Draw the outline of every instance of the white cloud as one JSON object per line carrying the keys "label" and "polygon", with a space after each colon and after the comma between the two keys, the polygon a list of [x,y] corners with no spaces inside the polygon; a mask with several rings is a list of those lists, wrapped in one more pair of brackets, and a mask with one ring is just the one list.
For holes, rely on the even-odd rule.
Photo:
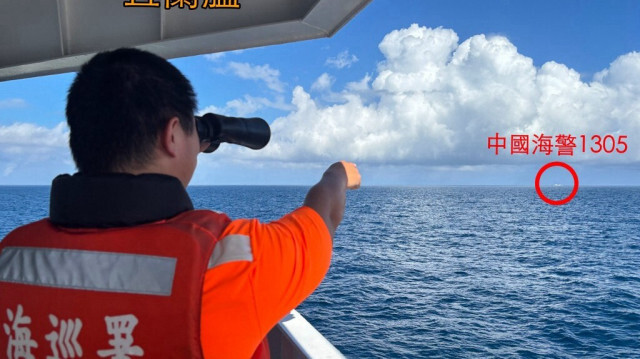
{"label": "white cloud", "polygon": [[337,68],[338,69],[349,68],[353,64],[359,60],[354,54],[350,54],[347,50],[341,52],[335,57],[330,57],[325,61],[325,65]]}
{"label": "white cloud", "polygon": [[220,52],[216,53],[208,54],[204,55],[205,59],[209,60],[214,62],[219,60],[220,59],[225,56],[225,53],[223,52]]}
{"label": "white cloud", "polygon": [[[3,176],[8,177],[13,175],[24,176],[21,170],[39,168],[48,168],[52,167],[61,168],[68,168],[72,166],[71,156],[68,147],[69,132],[66,124],[62,122],[53,128],[48,128],[29,123],[17,123],[6,126],[0,126],[0,163],[3,163]],[[42,179],[32,178],[31,180],[38,181]]]}
{"label": "white cloud", "polygon": [[[476,35],[459,44],[457,34],[452,30],[440,28],[434,29],[413,25],[409,28],[392,31],[378,45],[386,59],[379,64],[377,76],[365,75],[361,81],[348,84],[340,94],[344,102],[325,106],[301,87],[296,87],[293,92],[294,111],[272,123],[273,142],[258,153],[244,152],[256,157],[299,162],[324,162],[339,159],[355,160],[363,163],[473,166],[486,164],[548,161],[559,156],[514,155],[504,152],[497,156],[487,148],[487,137],[498,132],[504,136],[511,134],[572,134],[579,139],[579,135],[627,135],[630,145],[627,154],[593,154],[576,152],[573,157],[559,157],[571,161],[595,160],[603,163],[640,161],[640,147],[632,145],[640,136],[640,53],[621,55],[609,68],[597,74],[591,82],[583,82],[577,72],[562,64],[549,62],[537,69],[531,59],[519,53],[516,47],[505,37]],[[328,77],[316,81],[315,88],[321,88],[328,83]]]}
{"label": "white cloud", "polygon": [[243,50],[232,50],[234,51],[223,52],[219,52],[215,53],[207,54],[204,55],[205,59],[206,59],[213,62],[217,62],[228,54],[240,54],[245,51]]}
{"label": "white cloud", "polygon": [[38,147],[43,148],[66,148],[68,145],[69,132],[65,123],[63,121],[53,128],[48,128],[29,123],[17,123],[6,126],[0,126],[0,151],[4,148],[15,146],[25,147],[25,151],[29,152],[28,148],[34,148]]}
{"label": "white cloud", "polygon": [[360,93],[366,92],[370,90],[370,88],[369,84],[371,81],[371,77],[368,73],[359,81],[355,82],[351,82],[346,85],[346,89],[353,92]]}
{"label": "white cloud", "polygon": [[3,171],[3,176],[7,177],[8,176],[12,173],[13,173],[17,166],[17,164],[15,163],[9,163],[5,168]]}
{"label": "white cloud", "polygon": [[334,82],[335,82],[335,78],[326,73],[324,73],[319,77],[318,77],[311,87],[311,90],[318,91],[322,91],[329,90]]}
{"label": "white cloud", "polygon": [[201,116],[207,113],[225,114],[226,113],[224,109],[225,108],[221,108],[214,105],[210,105],[198,111],[197,112],[196,114],[197,116]]}
{"label": "white cloud", "polygon": [[229,65],[229,69],[237,76],[243,79],[263,81],[269,89],[280,93],[284,92],[285,85],[279,80],[280,72],[276,69],[271,68],[268,64],[264,65],[253,65],[248,63],[230,62]]}
{"label": "white cloud", "polygon": [[12,98],[8,99],[0,100],[0,109],[15,108],[20,108],[25,107],[27,106],[27,102],[23,99],[17,98]]}
{"label": "white cloud", "polygon": [[290,104],[285,102],[283,97],[281,96],[276,97],[275,101],[262,97],[254,97],[246,94],[242,99],[235,99],[228,102],[225,107],[225,111],[229,111],[240,117],[248,116],[264,108],[269,108],[287,111],[291,111],[293,108]]}
{"label": "white cloud", "polygon": [[273,100],[268,99],[268,98],[245,95],[243,98],[231,100],[226,103],[224,107],[219,107],[212,105],[206,107],[198,112],[198,115],[202,115],[210,112],[230,116],[246,117],[257,112],[262,109],[267,108],[276,109],[284,111],[289,111],[293,110],[293,106],[285,101],[282,96],[278,96]]}

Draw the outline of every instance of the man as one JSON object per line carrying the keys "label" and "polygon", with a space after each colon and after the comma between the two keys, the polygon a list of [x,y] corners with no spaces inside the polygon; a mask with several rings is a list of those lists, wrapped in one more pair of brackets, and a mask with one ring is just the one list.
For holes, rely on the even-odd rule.
{"label": "man", "polygon": [[344,215],[345,190],[359,188],[360,176],[354,163],[338,162],[328,168],[319,182],[309,190],[302,207],[269,224],[246,219],[232,221],[222,214],[194,209],[185,190],[196,167],[198,153],[209,145],[199,141],[193,113],[196,108],[194,92],[188,80],[167,61],[148,52],[132,49],[120,49],[98,54],[82,67],[69,90],[67,108],[71,151],[79,173],[59,176],[52,183],[50,218],[16,229],[0,243],[0,308],[5,336],[0,336],[0,349],[7,348],[8,357],[35,353],[37,357],[74,353],[91,357],[127,358],[135,356],[229,358],[268,357],[268,347],[263,340],[270,329],[318,286],[329,268],[333,233]]}

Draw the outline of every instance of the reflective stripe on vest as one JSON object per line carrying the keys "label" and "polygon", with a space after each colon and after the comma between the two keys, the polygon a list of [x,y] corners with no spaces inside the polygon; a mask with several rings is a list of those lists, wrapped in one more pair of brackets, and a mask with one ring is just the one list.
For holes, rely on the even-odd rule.
{"label": "reflective stripe on vest", "polygon": [[170,296],[175,272],[176,258],[134,254],[118,253],[82,250],[23,247],[6,247],[0,254],[0,281],[42,286],[71,289],[97,290],[98,291]]}

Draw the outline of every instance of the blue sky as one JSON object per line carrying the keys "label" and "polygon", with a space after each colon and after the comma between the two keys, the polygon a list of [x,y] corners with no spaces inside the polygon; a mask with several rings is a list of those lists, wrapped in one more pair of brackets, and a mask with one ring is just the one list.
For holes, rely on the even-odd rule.
{"label": "blue sky", "polygon": [[[639,1],[405,1],[375,0],[331,38],[171,60],[193,83],[201,111],[214,111],[229,115],[261,116],[271,123],[274,134],[269,147],[257,152],[225,145],[212,155],[201,155],[192,184],[313,184],[328,164],[343,159],[358,162],[365,185],[400,185],[499,184],[532,186],[538,168],[551,161],[564,160],[577,170],[581,185],[638,185],[640,170],[640,64],[640,7]],[[48,184],[56,174],[75,171],[66,146],[68,131],[64,123],[65,95],[74,74],[64,74],[0,83],[0,184]],[[487,137],[498,132],[503,136],[570,133],[577,137],[598,135],[627,136],[628,150],[624,153],[577,153],[572,156],[512,155],[506,150],[497,155],[487,148]],[[543,184],[571,184],[571,175],[561,170],[545,173]]]}

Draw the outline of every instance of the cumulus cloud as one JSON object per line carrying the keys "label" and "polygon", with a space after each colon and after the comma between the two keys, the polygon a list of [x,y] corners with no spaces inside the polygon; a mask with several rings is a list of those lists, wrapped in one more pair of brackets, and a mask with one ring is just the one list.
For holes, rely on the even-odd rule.
{"label": "cumulus cloud", "polygon": [[291,104],[285,102],[283,96],[277,96],[274,101],[263,97],[254,97],[246,94],[242,99],[235,99],[226,103],[226,111],[229,111],[240,117],[247,116],[265,108],[278,109],[278,110],[289,111],[293,109]]}
{"label": "cumulus cloud", "polygon": [[29,123],[17,123],[6,126],[0,126],[0,149],[5,149],[14,146],[23,146],[25,152],[30,152],[29,148],[33,148],[37,151],[37,147],[44,148],[66,148],[68,145],[69,132],[66,123],[62,122],[53,128],[48,128]]}
{"label": "cumulus cloud", "polygon": [[17,123],[6,126],[0,126],[0,162],[4,163],[3,176],[9,176],[22,166],[35,163],[62,163],[69,164],[71,160],[68,148],[69,131],[65,123],[63,122],[52,128],[49,128],[29,123]]}
{"label": "cumulus cloud", "polygon": [[253,65],[248,63],[230,62],[228,65],[231,72],[242,79],[246,79],[260,81],[264,82],[269,89],[280,93],[284,92],[285,84],[279,80],[280,73],[279,70],[271,68],[268,64],[264,65]]}
{"label": "cumulus cloud", "polygon": [[266,108],[276,109],[284,111],[289,111],[293,110],[293,106],[285,101],[283,96],[276,96],[273,100],[263,97],[257,97],[246,95],[243,98],[235,99],[228,101],[223,108],[213,105],[208,106],[198,112],[198,115],[202,115],[209,112],[231,116],[246,117],[259,111]]}
{"label": "cumulus cloud", "polygon": [[335,82],[335,78],[326,73],[324,73],[319,77],[318,77],[311,87],[311,90],[318,91],[322,91],[329,90],[334,82]]}
{"label": "cumulus cloud", "polygon": [[333,67],[338,69],[349,68],[353,64],[359,60],[354,54],[350,54],[347,50],[341,52],[335,57],[330,57],[325,61],[325,65]]}
{"label": "cumulus cloud", "polygon": [[27,107],[27,103],[24,99],[16,98],[9,98],[11,99],[6,99],[0,100],[0,109],[17,108]]}
{"label": "cumulus cloud", "polygon": [[[578,72],[560,63],[549,62],[538,68],[505,37],[476,35],[460,43],[457,34],[451,29],[421,27],[415,24],[407,28],[393,31],[385,36],[379,47],[385,59],[379,65],[375,76],[365,75],[361,81],[348,84],[340,94],[342,102],[326,105],[299,86],[293,90],[292,103],[294,110],[272,123],[273,141],[258,156],[282,161],[315,162],[346,158],[364,163],[474,166],[488,164],[548,160],[554,156],[496,154],[487,148],[487,138],[497,132],[504,136],[512,134],[545,135],[571,134],[577,137],[581,135],[627,135],[630,143],[640,138],[640,53],[630,53],[621,56],[589,82],[582,81]],[[640,160],[640,148],[631,144],[626,154],[591,154],[576,152],[570,161],[594,160],[631,162]],[[329,77],[322,75],[311,89],[326,88],[331,82]]]}

